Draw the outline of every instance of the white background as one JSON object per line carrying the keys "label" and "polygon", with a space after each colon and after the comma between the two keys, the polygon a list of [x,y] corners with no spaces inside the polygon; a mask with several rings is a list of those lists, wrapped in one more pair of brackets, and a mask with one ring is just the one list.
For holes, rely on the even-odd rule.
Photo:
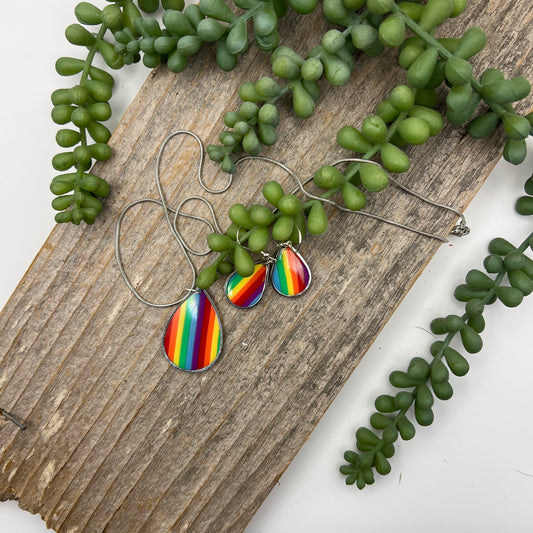
{"label": "white background", "polygon": [[[533,142],[529,142],[529,157],[519,168],[500,162],[466,213],[472,235],[443,245],[391,319],[309,439],[246,529],[250,533],[383,531],[392,526],[398,532],[532,532],[533,460],[531,453],[533,426],[531,418],[533,361],[531,335],[533,295],[517,309],[505,309],[500,303],[486,309],[487,330],[483,335],[485,347],[481,353],[470,357],[471,371],[465,378],[453,378],[455,393],[450,401],[436,405],[434,426],[420,430],[412,441],[399,444],[391,474],[361,492],[353,487],[346,487],[338,470],[344,450],[353,446],[353,432],[360,424],[367,424],[375,396],[388,391],[387,376],[392,369],[403,368],[413,355],[424,355],[433,337],[428,331],[429,321],[436,316],[463,312],[450,294],[469,268],[480,268],[490,238],[501,235],[518,244],[531,230],[533,221],[513,214],[514,200],[523,193],[522,183],[533,171]],[[0,248],[0,308],[4,305],[53,227],[49,181],[55,173],[50,164],[51,156],[58,151],[54,138],[56,127],[50,119],[50,93],[64,84],[52,67],[56,58],[72,51],[64,36],[64,28],[74,21],[75,0],[24,1],[3,3],[3,39],[0,120],[1,171]],[[149,72],[141,66],[119,74],[112,104],[115,115],[109,126],[113,129]],[[15,502],[0,503],[0,532],[37,533],[46,529],[40,518],[19,510]]]}

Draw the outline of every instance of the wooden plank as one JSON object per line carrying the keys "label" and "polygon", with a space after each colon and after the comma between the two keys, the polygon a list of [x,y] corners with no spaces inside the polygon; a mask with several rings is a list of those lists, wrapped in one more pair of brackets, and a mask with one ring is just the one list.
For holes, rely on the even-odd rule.
{"label": "wooden plank", "polygon": [[[169,312],[142,306],[127,290],[114,263],[113,237],[117,215],[128,202],[144,196],[156,197],[154,174],[156,153],[164,137],[175,129],[193,129],[207,142],[215,141],[224,112],[237,106],[236,89],[242,80],[254,80],[268,71],[268,56],[252,49],[231,75],[216,70],[211,56],[202,55],[179,77],[161,68],[153,72],[113,135],[114,157],[97,171],[114,185],[105,213],[94,227],[57,226],[0,316],[0,405],[25,420],[29,428],[21,433],[13,424],[0,424],[0,499],[18,497],[21,507],[39,513],[55,531],[241,531],[312,430],[370,344],[439,245],[434,241],[356,216],[333,212],[327,235],[306,240],[301,250],[313,272],[313,287],[301,298],[287,301],[270,290],[260,306],[244,313],[223,301],[221,281],[210,290],[223,322],[225,340],[222,358],[210,371],[193,376],[170,368],[161,350],[161,337]],[[283,112],[279,143],[267,152],[305,176],[343,154],[333,142],[336,131],[345,124],[359,124],[389,89],[404,78],[395,65],[395,50],[377,59],[359,58],[356,77],[343,88],[326,87],[315,116],[305,122],[290,116],[288,105]],[[435,200],[461,209],[467,205],[498,158],[501,135],[480,142],[465,137],[463,129],[447,127],[439,137],[412,152],[413,168],[401,181]],[[172,242],[158,209],[147,207],[133,211],[125,221],[123,251],[130,277],[150,299],[170,300],[189,284],[187,265]],[[489,44],[475,61],[476,72],[497,64],[509,75],[533,76],[531,23],[533,6],[505,1],[471,0],[468,12],[449,26],[451,35],[459,35],[469,25],[480,24],[490,36]],[[455,222],[454,217],[392,189],[371,199],[369,210],[445,235]],[[198,153],[191,140],[177,140],[169,145],[162,164],[162,177],[170,204],[201,191],[194,179]],[[290,179],[277,170],[254,162],[240,172],[228,194],[209,198],[221,215],[235,202],[258,202],[263,181],[276,177],[292,188]],[[304,19],[292,16],[282,22],[282,35],[290,35],[287,43],[304,52],[316,44],[318,31],[326,28],[318,13]],[[205,240],[205,226],[183,224],[186,239],[198,248]],[[223,184],[226,178],[209,162],[205,174],[210,185]]]}

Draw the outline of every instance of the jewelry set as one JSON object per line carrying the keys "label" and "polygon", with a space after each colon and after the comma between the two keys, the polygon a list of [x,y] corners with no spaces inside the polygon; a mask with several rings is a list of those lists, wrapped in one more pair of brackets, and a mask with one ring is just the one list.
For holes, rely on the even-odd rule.
{"label": "jewelry set", "polygon": [[[199,145],[200,151],[198,170],[198,182],[207,193],[218,194],[226,192],[234,181],[231,174],[225,187],[215,190],[206,186],[203,180],[204,149],[201,139],[194,133],[187,130],[178,130],[169,134],[160,147],[156,162],[155,178],[160,199],[144,198],[134,201],[124,208],[117,219],[115,237],[115,254],[120,274],[135,297],[148,306],[159,308],[176,307],[167,324],[163,337],[163,349],[170,363],[180,369],[191,372],[198,372],[210,368],[218,359],[222,350],[223,336],[221,324],[215,305],[206,291],[195,286],[196,270],[190,256],[205,256],[211,251],[197,251],[189,247],[178,230],[178,221],[180,217],[198,220],[208,225],[212,232],[223,234],[218,224],[212,205],[203,196],[190,196],[181,201],[175,209],[168,206],[160,179],[160,170],[162,154],[169,141],[177,136],[184,135],[193,137]],[[185,290],[186,294],[176,301],[165,303],[150,302],[143,297],[132,284],[124,268],[120,250],[121,225],[125,215],[133,207],[145,203],[158,204],[163,210],[168,227],[188,263],[192,276],[191,286]],[[261,259],[255,263],[254,272],[245,278],[234,271],[228,278],[224,287],[225,296],[231,304],[242,309],[250,309],[259,303],[270,281],[276,293],[289,298],[301,295],[309,289],[312,277],[310,268],[298,250],[303,238],[302,232],[298,230],[298,242],[294,243],[290,241],[277,243],[277,253],[275,258],[266,252],[261,252]],[[263,156],[248,156],[238,160],[237,164],[250,160],[258,160],[281,167],[295,180],[297,187],[293,193],[299,192],[306,197],[330,204],[343,211],[370,217],[419,234],[446,242],[446,238],[410,227],[368,212],[350,210],[329,199],[320,198],[306,191],[304,187],[313,177],[303,181],[289,168],[280,162]],[[409,189],[389,177],[397,187],[434,206],[449,210],[459,216],[460,221],[450,233],[459,236],[469,233],[464,216],[460,211],[432,201]],[[206,204],[213,218],[213,223],[200,216],[182,212],[183,205],[192,200],[200,201]],[[373,161],[351,158],[337,161],[332,166],[355,162],[380,165]],[[241,245],[237,231],[236,242]]]}

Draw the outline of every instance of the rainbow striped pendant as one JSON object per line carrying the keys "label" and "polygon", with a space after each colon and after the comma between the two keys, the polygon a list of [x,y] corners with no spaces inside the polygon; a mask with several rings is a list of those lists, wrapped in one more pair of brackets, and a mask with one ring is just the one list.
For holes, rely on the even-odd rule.
{"label": "rainbow striped pendant", "polygon": [[217,360],[222,348],[222,333],[220,321],[215,308],[207,293],[202,290],[197,290],[181,303],[172,315],[167,325],[163,341],[164,351],[171,364],[183,370],[195,372],[207,369]]}
{"label": "rainbow striped pendant", "polygon": [[311,273],[308,266],[300,254],[291,245],[286,245],[281,248],[276,259],[272,275],[272,283],[275,290],[280,294],[284,296],[291,297],[301,294],[307,290],[310,285],[311,279]]}
{"label": "rainbow striped pendant", "polygon": [[265,290],[268,277],[268,264],[262,263],[256,263],[254,272],[251,276],[245,277],[240,276],[236,271],[228,278],[225,287],[225,293],[230,303],[240,308],[247,309],[256,305],[262,297]]}

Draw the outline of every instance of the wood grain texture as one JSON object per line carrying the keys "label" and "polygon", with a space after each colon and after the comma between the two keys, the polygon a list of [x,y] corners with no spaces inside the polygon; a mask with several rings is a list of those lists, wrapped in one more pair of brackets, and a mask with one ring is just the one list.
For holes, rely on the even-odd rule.
{"label": "wood grain texture", "polygon": [[[117,215],[132,199],[157,196],[154,175],[156,154],[164,138],[175,129],[191,129],[206,142],[216,141],[223,113],[236,107],[239,82],[254,80],[269,72],[267,55],[253,48],[230,75],[215,69],[212,51],[197,57],[186,72],[177,76],[162,68],[154,70],[112,136],[113,157],[96,171],[114,186],[103,213],[93,227],[57,226],[0,316],[0,405],[29,424],[23,433],[10,423],[0,422],[0,499],[17,498],[24,509],[39,513],[56,532],[241,532],[354,369],[381,328],[439,246],[439,242],[361,217],[333,211],[327,235],[306,239],[301,251],[312,270],[312,287],[302,298],[284,299],[269,289],[261,305],[244,313],[223,300],[221,280],[210,291],[224,326],[224,346],[220,361],[206,373],[190,374],[171,368],[162,352],[161,337],[170,311],[146,307],[132,296],[120,277],[114,259],[114,232]],[[357,125],[405,75],[396,65],[396,51],[390,49],[379,59],[359,58],[354,78],[343,88],[325,87],[314,117],[305,121],[292,117],[288,102],[283,110],[277,145],[265,152],[307,176],[320,166],[346,154],[334,144],[335,133],[346,124]],[[411,152],[413,168],[401,181],[436,201],[462,209],[469,203],[499,157],[502,140],[500,133],[480,142],[466,137],[464,129],[447,126],[441,135]],[[123,222],[123,256],[131,280],[147,298],[160,301],[174,300],[190,282],[189,270],[165,226],[160,209],[144,205],[131,211]],[[475,72],[497,65],[509,76],[520,75],[533,79],[532,3],[506,0],[472,0],[467,12],[439,33],[459,36],[468,25],[479,24],[489,33],[488,47],[474,60]],[[368,210],[445,236],[456,218],[392,188],[370,199]],[[174,139],[162,159],[162,179],[170,205],[201,191],[195,179],[198,149],[190,139]],[[280,171],[255,162],[240,170],[228,194],[208,197],[221,215],[236,201],[248,204],[259,200],[263,181],[275,178],[292,188],[291,180]],[[304,19],[291,15],[281,22],[280,34],[290,36],[285,42],[305,54],[327,27],[318,13]],[[182,223],[186,240],[198,249],[205,245],[205,225]],[[213,187],[222,186],[227,178],[210,161],[205,166],[206,181]],[[520,105],[521,112],[531,105],[530,99]],[[204,213],[202,204],[193,210]]]}

